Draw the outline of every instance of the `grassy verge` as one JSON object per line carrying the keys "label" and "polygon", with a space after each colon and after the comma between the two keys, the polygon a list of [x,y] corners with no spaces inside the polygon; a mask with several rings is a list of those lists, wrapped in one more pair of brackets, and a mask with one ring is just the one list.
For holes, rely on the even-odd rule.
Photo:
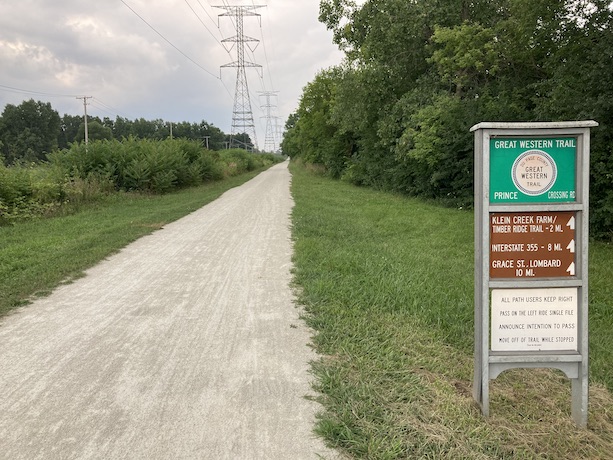
{"label": "grassy verge", "polygon": [[505,372],[490,385],[490,419],[483,419],[471,396],[473,357],[473,213],[442,208],[324,178],[292,164],[292,190],[296,204],[293,214],[295,281],[307,313],[307,320],[317,333],[313,343],[323,358],[313,365],[324,408],[316,429],[330,443],[356,458],[381,459],[578,459],[613,458],[613,400],[605,385],[612,386],[610,341],[612,328],[610,308],[613,253],[611,246],[592,245],[592,364],[593,382],[590,389],[589,427],[585,431],[575,427],[570,416],[570,383],[560,372],[547,370],[517,370]]}
{"label": "grassy verge", "polygon": [[48,219],[38,219],[0,228],[0,316],[18,306],[25,304],[33,297],[47,294],[57,285],[80,276],[84,270],[138,238],[150,233],[214,200],[224,192],[247,181],[259,173],[262,169],[223,180],[165,195],[147,195],[124,193],[110,195],[91,205],[85,206],[76,214]]}

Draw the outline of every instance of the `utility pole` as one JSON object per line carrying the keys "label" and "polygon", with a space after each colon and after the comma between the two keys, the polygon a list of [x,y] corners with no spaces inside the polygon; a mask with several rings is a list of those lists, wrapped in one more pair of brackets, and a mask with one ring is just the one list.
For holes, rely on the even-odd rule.
{"label": "utility pole", "polygon": [[83,99],[84,111],[84,128],[85,142],[86,148],[87,150],[88,142],[88,127],[87,106],[87,100],[94,98],[91,96],[84,96],[82,97],[78,97],[75,99]]}
{"label": "utility pole", "polygon": [[264,97],[266,102],[262,106],[265,110],[265,117],[261,117],[266,119],[266,126],[264,146],[264,152],[276,152],[276,134],[273,128],[272,122],[275,117],[272,116],[272,108],[277,107],[271,103],[271,98],[276,96],[279,91],[265,91],[260,93],[259,91],[260,97]]}
{"label": "utility pole", "polygon": [[260,68],[262,66],[245,60],[245,44],[251,42],[259,43],[259,40],[244,35],[244,16],[261,16],[255,11],[259,8],[261,8],[265,5],[237,6],[224,5],[214,7],[226,10],[220,17],[224,16],[235,17],[236,35],[232,37],[222,40],[223,44],[230,42],[236,44],[237,60],[221,66],[222,68],[233,67],[237,69],[235,93],[232,120],[230,147],[232,147],[235,135],[243,133],[248,134],[257,150],[257,140],[245,67],[251,67]]}

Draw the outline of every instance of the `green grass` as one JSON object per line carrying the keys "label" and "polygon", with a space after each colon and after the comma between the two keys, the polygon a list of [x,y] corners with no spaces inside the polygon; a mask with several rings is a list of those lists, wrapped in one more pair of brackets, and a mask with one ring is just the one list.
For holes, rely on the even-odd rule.
{"label": "green grass", "polygon": [[490,419],[483,418],[471,395],[473,359],[473,215],[469,212],[445,208],[328,179],[292,164],[292,191],[296,204],[293,214],[295,281],[300,302],[305,306],[307,322],[315,329],[314,346],[323,357],[313,365],[323,410],[316,429],[332,445],[357,458],[380,459],[572,459],[613,458],[613,401],[606,386],[613,387],[611,350],[612,248],[598,243],[591,246],[591,343],[592,379],[588,430],[576,429],[570,415],[570,382],[556,370],[515,370],[506,372],[490,384]]}
{"label": "green grass", "polygon": [[605,383],[610,391],[613,391],[613,244],[591,243],[589,250],[590,259],[589,264],[589,284],[590,308],[589,312],[590,344],[590,375],[593,380]]}
{"label": "green grass", "polygon": [[83,205],[81,211],[71,215],[46,219],[37,219],[0,228],[0,316],[19,306],[26,304],[34,297],[47,294],[59,284],[80,277],[84,270],[142,236],[150,233],[214,200],[227,190],[245,182],[259,173],[262,169],[223,180],[165,195],[114,194],[101,199],[95,204]]}

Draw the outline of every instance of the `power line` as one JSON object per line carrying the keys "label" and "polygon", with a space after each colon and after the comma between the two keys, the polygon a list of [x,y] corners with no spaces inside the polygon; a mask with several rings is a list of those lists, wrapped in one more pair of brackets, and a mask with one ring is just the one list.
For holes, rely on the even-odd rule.
{"label": "power line", "polygon": [[[270,124],[272,119],[277,118],[272,116],[266,106],[260,106],[260,102],[259,100],[254,103],[259,108],[263,115],[259,120],[266,119],[266,124],[264,125],[260,122],[261,127],[264,129],[265,134],[265,151],[271,143],[271,137],[274,137],[274,134],[271,134],[271,129]],[[274,91],[274,85],[271,74],[266,43],[261,22],[260,20],[260,30],[261,42],[263,47],[265,60],[266,64],[265,68],[270,84],[270,88]],[[264,76],[264,71],[259,76],[260,84],[262,89],[261,93],[265,93],[269,92]],[[248,50],[247,52],[255,59],[255,54],[254,50]],[[251,0],[252,5],[255,7],[255,1]],[[267,138],[268,142],[266,142]]]}
{"label": "power line", "polygon": [[[216,42],[222,46],[224,45],[217,39],[217,38],[206,25],[188,1],[189,0],[184,0],[185,2],[193,13],[197,18],[202,25],[207,31],[213,37]],[[200,4],[202,8],[202,4]]]}
{"label": "power line", "polygon": [[205,68],[190,57],[175,45],[171,42],[140,15],[129,5],[123,0],[121,0],[122,3],[149,27],[165,41],[177,51],[190,61],[195,65],[208,74],[217,79],[221,79]]}
{"label": "power line", "polygon": [[[237,78],[234,99],[232,134],[240,134],[236,131],[240,128],[254,129],[251,134],[254,144],[257,145],[257,140],[251,107],[253,100],[257,108],[263,111],[258,102],[249,92],[245,71],[245,67],[252,67],[262,69],[261,65],[255,63],[255,47],[251,47],[249,43],[260,43],[257,39],[245,36],[243,32],[243,16],[261,16],[255,12],[266,5],[240,6],[230,6],[227,0],[222,0],[224,6],[216,7],[226,10],[225,14],[218,15],[229,17],[237,32],[235,37],[219,40],[210,26],[206,24],[204,16],[198,13],[189,1],[184,0],[188,7],[217,43],[223,45],[228,53],[236,46],[237,50],[237,60],[220,67],[237,67]],[[50,97],[81,98],[87,104],[114,115],[121,112],[92,96],[89,101],[83,96],[72,94],[62,94],[29,90],[0,84],[0,90]],[[125,0],[120,0],[128,9],[169,45],[200,69],[221,82],[228,95],[232,98],[232,93],[222,79],[207,69],[184,52],[167,38],[141,15]],[[216,23],[200,0],[196,0],[210,21]],[[258,72],[264,92],[266,87],[262,71]],[[234,43],[228,50],[223,43]],[[264,45],[265,58],[268,65],[268,54]],[[262,24],[260,19],[260,32],[263,40]],[[220,35],[222,34],[218,20],[217,25]],[[269,73],[268,77],[272,85],[272,79]],[[267,125],[266,131],[267,135],[269,130]]]}
{"label": "power line", "polygon": [[200,0],[197,0],[198,3],[202,9],[209,18],[213,24],[217,25],[218,30],[219,29],[218,24],[218,22],[216,22],[204,7]]}
{"label": "power line", "polygon": [[[86,104],[96,107],[113,115],[116,115],[121,112],[117,109],[106,104],[96,97],[88,96],[83,96],[72,94],[61,94],[30,90],[3,85],[0,84],[0,88],[6,91],[13,92],[20,94],[28,94],[47,97],[70,98],[84,99],[84,97],[92,100]],[[132,118],[128,116],[127,118]]]}
{"label": "power line", "polygon": [[[121,115],[122,111],[119,110],[107,104],[106,104],[99,99],[97,98],[95,96],[90,104],[110,114],[117,116]],[[125,118],[131,119],[135,118],[126,114]]]}
{"label": "power line", "polygon": [[58,94],[54,93],[50,93],[28,90],[22,89],[4,85],[0,85],[0,88],[4,89],[4,90],[12,92],[28,94],[44,96],[49,97],[63,97],[70,98],[77,97],[77,95]]}
{"label": "power line", "polygon": [[[260,34],[262,39],[261,41],[263,46],[264,56],[266,64],[267,73],[271,88],[273,91],[275,86],[273,82],[272,77],[270,70],[270,62],[269,62],[267,49],[266,42],[263,31],[262,25],[260,23]],[[254,0],[252,0],[253,5],[254,4]]]}

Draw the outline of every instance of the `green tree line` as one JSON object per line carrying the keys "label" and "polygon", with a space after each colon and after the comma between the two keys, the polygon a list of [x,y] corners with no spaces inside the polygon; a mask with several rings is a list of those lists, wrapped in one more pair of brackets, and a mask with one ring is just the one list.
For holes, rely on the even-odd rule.
{"label": "green tree line", "polygon": [[[45,161],[48,155],[56,150],[68,149],[73,143],[82,142],[85,138],[85,121],[83,116],[66,114],[62,116],[49,104],[31,99],[18,105],[7,104],[0,117],[0,154],[7,166],[21,161],[30,162]],[[161,119],[149,120],[142,118],[132,120],[118,116],[114,119],[106,117],[88,116],[88,139],[93,141],[98,140],[127,139],[131,137],[149,140],[161,140],[171,137],[171,124]],[[193,123],[185,122],[172,123],[172,137],[198,141],[211,150],[226,149],[231,138],[221,130],[208,122]],[[253,146],[248,134],[233,137],[243,145]]]}
{"label": "green tree line", "polygon": [[343,64],[320,72],[304,89],[297,111],[288,118],[282,148],[284,154],[324,166],[329,175],[355,183],[443,201],[458,206],[471,207],[473,198],[473,140],[470,127],[482,121],[553,121],[594,119],[600,124],[592,133],[591,160],[591,232],[599,238],[613,239],[613,4],[608,0],[471,0],[367,0],[361,7],[351,0],[321,0],[319,20],[333,33],[333,40],[346,55]]}

